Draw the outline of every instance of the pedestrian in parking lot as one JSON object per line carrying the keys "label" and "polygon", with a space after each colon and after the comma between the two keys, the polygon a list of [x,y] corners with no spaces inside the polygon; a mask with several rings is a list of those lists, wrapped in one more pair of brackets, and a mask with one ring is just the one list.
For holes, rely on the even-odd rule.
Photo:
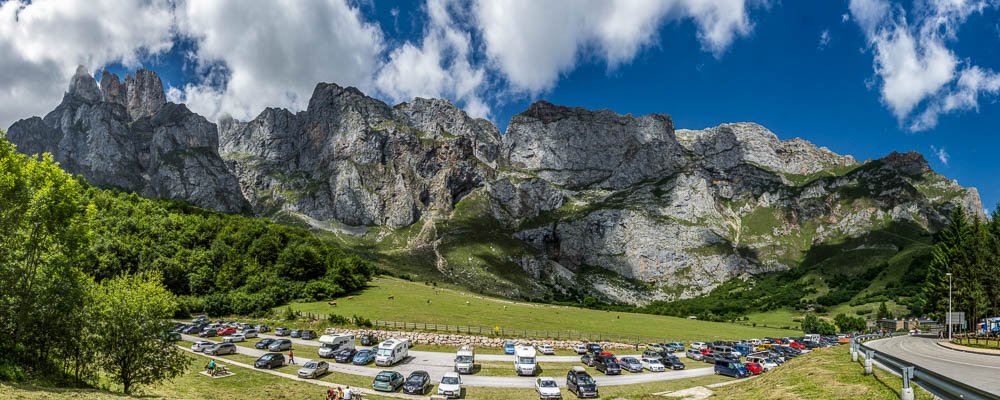
{"label": "pedestrian in parking lot", "polygon": [[294,357],[292,350],[290,350],[289,353],[289,363],[291,364],[295,364]]}

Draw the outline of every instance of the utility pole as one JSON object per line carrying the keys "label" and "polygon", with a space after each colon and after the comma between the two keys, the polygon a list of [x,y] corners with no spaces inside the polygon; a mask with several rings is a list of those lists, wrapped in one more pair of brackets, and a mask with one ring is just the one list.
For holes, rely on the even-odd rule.
{"label": "utility pole", "polygon": [[952,274],[950,273],[945,274],[949,277],[949,302],[948,319],[947,317],[948,323],[948,338],[950,342],[952,339],[952,320],[951,322],[952,314]]}

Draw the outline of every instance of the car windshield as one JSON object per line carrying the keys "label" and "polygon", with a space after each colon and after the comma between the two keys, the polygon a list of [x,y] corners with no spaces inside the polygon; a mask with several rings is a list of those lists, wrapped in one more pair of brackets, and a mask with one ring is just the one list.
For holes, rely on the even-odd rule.
{"label": "car windshield", "polygon": [[275,355],[271,354],[266,354],[261,357],[261,360],[268,360],[272,359]]}
{"label": "car windshield", "polygon": [[423,376],[419,375],[412,375],[408,378],[408,382],[415,383],[421,383],[423,380]]}
{"label": "car windshield", "polygon": [[746,366],[744,364],[740,363],[733,363],[733,368],[745,368]]}
{"label": "car windshield", "polygon": [[441,383],[444,384],[451,385],[455,385],[460,383],[459,378],[456,377],[446,376],[444,378],[443,376]]}
{"label": "car windshield", "polygon": [[587,385],[594,384],[594,380],[588,375],[578,375],[577,377],[579,385]]}
{"label": "car windshield", "polygon": [[392,354],[392,350],[383,348],[384,349],[379,349],[377,353],[378,356],[389,356]]}
{"label": "car windshield", "polygon": [[309,362],[304,365],[304,368],[308,368],[311,369],[316,368],[320,365],[316,362],[312,361],[313,362]]}
{"label": "car windshield", "polygon": [[463,355],[457,357],[456,361],[460,363],[469,363],[473,362],[473,356]]}
{"label": "car windshield", "polygon": [[355,355],[363,357],[370,355],[370,351],[368,350],[361,350]]}
{"label": "car windshield", "polygon": [[531,357],[518,357],[518,361],[517,359],[518,364],[534,364],[535,362],[535,358]]}
{"label": "car windshield", "polygon": [[391,380],[391,378],[389,374],[380,374],[376,376],[375,380],[379,382],[390,382]]}
{"label": "car windshield", "polygon": [[549,388],[553,387],[557,387],[557,385],[555,381],[549,380],[542,380],[544,381],[540,381],[540,386],[543,387]]}
{"label": "car windshield", "polygon": [[679,363],[679,359],[676,357],[667,357],[666,360],[675,363]]}

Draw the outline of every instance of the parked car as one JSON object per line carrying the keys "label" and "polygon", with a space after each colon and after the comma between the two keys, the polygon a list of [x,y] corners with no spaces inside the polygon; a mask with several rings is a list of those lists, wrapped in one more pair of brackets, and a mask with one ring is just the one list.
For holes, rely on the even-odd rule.
{"label": "parked car", "polygon": [[656,350],[646,349],[641,355],[641,357],[648,358],[659,358],[664,356],[670,353],[657,351]]}
{"label": "parked car", "polygon": [[367,349],[362,349],[357,352],[354,357],[352,361],[353,365],[365,365],[369,364],[374,361],[375,355],[375,351]]}
{"label": "parked car", "polygon": [[203,352],[208,355],[218,356],[219,355],[234,354],[238,352],[235,345],[231,343],[219,343],[205,348]]}
{"label": "parked car", "polygon": [[191,347],[192,351],[196,352],[200,352],[204,351],[204,349],[215,344],[215,343],[207,341],[200,341],[198,342],[194,342]]}
{"label": "parked car", "polygon": [[178,332],[167,332],[166,337],[167,341],[180,341],[182,338],[180,333]]}
{"label": "parked car", "polygon": [[315,331],[311,330],[301,330],[299,338],[306,340],[310,340],[315,339],[318,337]]}
{"label": "parked car", "polygon": [[241,334],[235,333],[231,334],[231,335],[223,337],[222,340],[224,342],[231,343],[242,342],[246,340],[245,336]]}
{"label": "parked car", "polygon": [[537,348],[539,353],[547,355],[554,355],[555,351],[554,346],[550,345],[545,344],[537,346]]}
{"label": "parked car", "polygon": [[757,375],[764,372],[764,369],[760,364],[752,362],[745,362],[747,363],[743,363],[743,364],[747,370],[751,372],[753,375]]}
{"label": "parked car", "polygon": [[253,326],[259,333],[266,333],[271,331],[271,329],[268,325],[264,324],[257,324]]}
{"label": "parked car", "polygon": [[718,359],[715,364],[715,374],[729,376],[735,378],[742,378],[750,376],[751,372],[740,363],[741,362],[722,359]]}
{"label": "parked car", "polygon": [[363,346],[375,346],[378,342],[377,337],[373,334],[363,334],[360,338],[360,344]]}
{"label": "parked car", "polygon": [[575,366],[567,373],[567,389],[578,397],[582,398],[587,397],[599,398],[599,392],[596,382],[586,371],[583,367]]}
{"label": "parked car", "polygon": [[511,355],[515,354],[515,343],[511,341],[507,341],[504,345],[504,354]]}
{"label": "parked car", "polygon": [[706,363],[713,364],[715,363],[716,353],[713,351],[709,351],[704,353],[703,352],[703,356],[702,361]]}
{"label": "parked car", "polygon": [[703,342],[694,342],[690,344],[690,349],[701,350],[707,348],[707,345]]}
{"label": "parked car", "polygon": [[268,345],[268,351],[279,351],[288,350],[292,349],[292,344],[291,340],[287,339],[276,339],[275,341]]}
{"label": "parked car", "polygon": [[288,328],[283,327],[279,327],[274,330],[274,334],[277,336],[287,336],[290,334],[291,330]]}
{"label": "parked car", "polygon": [[572,346],[572,350],[578,354],[586,354],[587,352],[587,347],[583,344],[576,344]]}
{"label": "parked car", "polygon": [[311,360],[303,365],[297,372],[298,378],[308,379],[317,378],[325,374],[329,371],[329,364],[325,361]]}
{"label": "parked car", "polygon": [[300,338],[302,333],[302,330],[297,329],[291,331],[289,336],[292,338]]}
{"label": "parked car", "polygon": [[201,332],[202,328],[198,325],[193,325],[185,328],[181,331],[182,333],[191,335],[192,334],[197,334]]}
{"label": "parked car", "polygon": [[210,329],[206,329],[199,333],[198,332],[198,336],[203,338],[212,337],[218,336],[217,330]]}
{"label": "parked car", "polygon": [[424,371],[415,371],[408,376],[404,382],[402,391],[406,394],[417,395],[424,395],[433,387],[429,374]]}
{"label": "parked car", "polygon": [[643,368],[652,372],[663,372],[665,369],[664,365],[656,358],[641,358],[641,364]]}
{"label": "parked car", "polygon": [[258,331],[255,329],[246,329],[241,333],[247,338],[257,338],[258,336]]}
{"label": "parked car", "polygon": [[398,372],[392,371],[381,371],[374,377],[372,388],[377,391],[393,392],[399,389],[402,385],[404,380],[402,375]]}
{"label": "parked car", "polygon": [[746,358],[746,364],[754,363],[760,365],[764,371],[768,371],[778,366],[778,364],[770,360],[766,355],[762,355],[757,353],[751,355]]}
{"label": "parked car", "polygon": [[236,328],[232,327],[227,327],[220,329],[217,331],[218,335],[223,336],[231,335],[232,334],[236,333]]}
{"label": "parked car", "polygon": [[613,355],[601,355],[595,358],[595,369],[608,375],[617,375],[621,374],[621,369],[616,359]]}
{"label": "parked car", "polygon": [[207,323],[209,320],[206,316],[202,315],[197,317],[192,320],[193,323],[199,323],[197,324],[203,323]]}
{"label": "parked car", "polygon": [[620,359],[619,365],[622,369],[630,372],[637,373],[642,373],[643,367],[639,359],[632,357],[624,357]]}
{"label": "parked car", "polygon": [[270,369],[280,367],[285,365],[285,359],[283,354],[277,353],[266,353],[257,359],[254,363],[254,368]]}
{"label": "parked car", "polygon": [[535,386],[536,391],[542,400],[551,399],[560,399],[562,398],[560,390],[557,383],[554,378],[548,377],[541,377],[536,379]]}
{"label": "parked car", "polygon": [[692,359],[690,360],[700,361],[703,359],[704,355],[699,351],[695,349],[688,349],[685,354],[686,354],[687,358]]}
{"label": "parked car", "polygon": [[665,357],[661,357],[659,360],[663,366],[667,369],[677,370],[681,370],[685,369],[685,365],[680,361],[678,357],[671,355]]}
{"label": "parked car", "polygon": [[353,358],[355,354],[355,349],[351,348],[349,349],[344,349],[337,352],[334,356],[334,360],[339,363],[345,363],[352,362]]}
{"label": "parked car", "polygon": [[438,386],[437,394],[449,398],[458,398],[462,396],[461,379],[457,372],[446,372],[442,378],[440,383]]}
{"label": "parked car", "polygon": [[581,362],[586,365],[592,368],[595,364],[595,358],[600,355],[596,353],[591,353],[593,354],[587,354],[581,357]]}
{"label": "parked car", "polygon": [[670,342],[672,343],[667,343],[665,346],[669,351],[674,352],[681,352],[685,351],[685,346],[680,342]]}
{"label": "parked car", "polygon": [[601,346],[599,344],[593,343],[589,343],[585,346],[587,347],[587,351],[591,353],[600,353],[603,351]]}

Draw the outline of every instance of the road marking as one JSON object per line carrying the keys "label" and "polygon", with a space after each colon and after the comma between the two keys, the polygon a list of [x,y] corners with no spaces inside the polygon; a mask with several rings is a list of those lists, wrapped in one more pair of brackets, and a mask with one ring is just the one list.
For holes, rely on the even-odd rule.
{"label": "road marking", "polygon": [[1000,370],[1000,367],[996,366],[985,365],[977,364],[954,360],[937,356],[932,355],[928,355],[924,353],[917,352],[910,349],[906,345],[906,341],[899,341],[899,347],[903,350],[920,356],[927,357],[937,360],[960,364],[976,367],[995,369]]}

